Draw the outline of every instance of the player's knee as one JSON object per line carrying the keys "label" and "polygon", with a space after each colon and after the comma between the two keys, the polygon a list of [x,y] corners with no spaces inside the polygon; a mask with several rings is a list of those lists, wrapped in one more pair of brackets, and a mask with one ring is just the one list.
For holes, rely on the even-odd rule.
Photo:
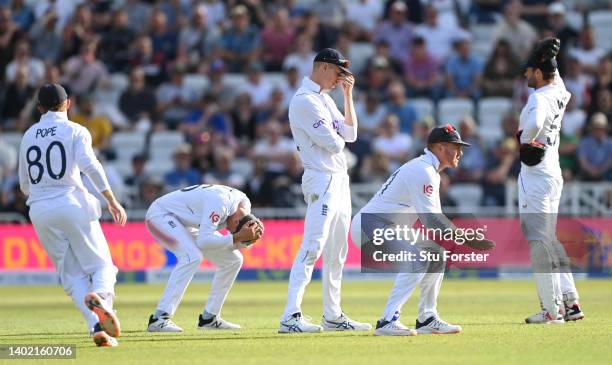
{"label": "player's knee", "polygon": [[316,250],[309,250],[305,253],[304,258],[304,262],[307,266],[312,265],[316,262],[321,255],[322,253],[322,249],[318,249]]}
{"label": "player's knee", "polygon": [[537,240],[529,241],[531,259],[534,272],[543,273],[550,273],[553,269],[558,268],[559,262],[552,253],[551,246],[545,241]]}
{"label": "player's knee", "polygon": [[234,251],[235,253],[231,262],[231,266],[234,268],[239,269],[242,267],[244,259],[243,254],[238,251]]}

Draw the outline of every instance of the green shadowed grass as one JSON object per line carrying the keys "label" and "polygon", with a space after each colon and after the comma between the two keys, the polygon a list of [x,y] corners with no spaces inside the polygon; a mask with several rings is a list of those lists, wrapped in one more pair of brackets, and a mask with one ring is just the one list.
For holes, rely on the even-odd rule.
{"label": "green shadowed grass", "polygon": [[[32,343],[77,344],[77,360],[0,360],[0,363],[21,364],[31,363],[146,364],[445,364],[612,364],[612,281],[591,280],[577,282],[587,319],[562,325],[524,325],[523,318],[539,310],[533,282],[524,281],[466,281],[448,280],[443,283],[438,308],[443,319],[463,326],[463,333],[456,335],[424,335],[408,338],[376,337],[371,333],[333,333],[289,335],[277,335],[278,321],[285,302],[287,282],[238,282],[231,291],[223,311],[223,318],[243,325],[243,330],[234,332],[202,332],[195,329],[198,315],[202,311],[209,285],[191,284],[175,317],[175,322],[186,331],[181,334],[152,334],[145,332],[148,318],[154,309],[163,287],[158,285],[118,285],[116,305],[123,329],[119,348],[96,348],[86,334],[83,319],[60,287],[0,288],[0,344]],[[387,281],[375,282],[346,282],[343,287],[343,309],[353,318],[374,324],[382,312],[392,282]],[[322,315],[320,282],[313,282],[307,289],[303,311],[317,323]],[[402,320],[406,325],[414,326],[418,295],[417,291],[404,308]]]}

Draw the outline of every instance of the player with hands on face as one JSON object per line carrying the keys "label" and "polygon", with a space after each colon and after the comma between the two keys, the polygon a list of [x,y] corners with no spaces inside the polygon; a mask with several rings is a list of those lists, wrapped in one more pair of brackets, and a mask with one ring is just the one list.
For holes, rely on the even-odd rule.
{"label": "player with hands on face", "polygon": [[525,64],[525,77],[529,86],[534,89],[520,115],[519,128],[517,135],[520,145],[519,155],[522,163],[518,179],[519,211],[522,231],[529,244],[537,292],[540,300],[541,311],[525,319],[526,323],[545,324],[558,324],[566,321],[583,319],[584,315],[579,304],[579,297],[571,270],[571,263],[563,246],[558,240],[556,234],[557,214],[563,186],[563,180],[559,160],[559,147],[560,131],[564,113],[571,96],[558,72],[556,58],[561,46],[558,38],[546,38],[538,42]]}
{"label": "player with hands on face", "polygon": [[[152,332],[182,332],[182,328],[175,324],[171,319],[181,301],[185,291],[204,258],[208,259],[216,268],[207,302],[203,312],[199,315],[197,328],[201,330],[236,330],[241,328],[238,324],[231,323],[221,318],[221,309],[243,263],[243,256],[239,250],[251,246],[260,240],[264,232],[264,226],[251,212],[251,203],[247,196],[239,190],[225,186],[204,184],[187,187],[167,194],[154,201],[147,211],[145,223],[149,231],[158,242],[176,256],[177,262],[171,273],[166,287],[157,306],[155,313],[150,316],[147,331]],[[231,234],[222,234],[218,231],[226,228]]]}

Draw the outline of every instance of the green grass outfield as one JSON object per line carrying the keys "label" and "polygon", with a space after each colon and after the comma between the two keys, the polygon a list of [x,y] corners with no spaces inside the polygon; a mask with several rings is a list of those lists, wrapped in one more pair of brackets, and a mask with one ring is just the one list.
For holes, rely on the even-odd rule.
{"label": "green grass outfield", "polygon": [[[578,285],[587,319],[561,325],[526,325],[522,323],[524,317],[539,310],[534,285],[531,281],[471,281],[447,280],[443,284],[438,307],[443,319],[463,325],[463,333],[456,335],[422,335],[408,338],[376,337],[371,333],[333,333],[289,335],[277,335],[278,319],[285,302],[286,282],[238,282],[230,293],[223,312],[223,318],[242,324],[243,330],[234,332],[202,332],[195,329],[198,317],[208,293],[208,285],[196,284],[191,285],[175,317],[175,322],[186,330],[181,334],[152,334],[145,332],[148,317],[154,308],[162,289],[160,285],[118,285],[116,306],[123,330],[119,348],[97,348],[86,335],[82,318],[60,287],[0,288],[0,344],[32,343],[77,344],[77,363],[114,365],[129,364],[422,364],[612,364],[612,280],[579,281]],[[381,313],[392,282],[352,282],[343,285],[343,308],[353,318],[374,323]],[[322,313],[320,282],[313,282],[307,290],[303,310],[318,322]],[[417,302],[416,293],[404,308],[403,322],[413,327]],[[0,363],[20,364],[31,363],[76,363],[69,360],[0,360]]]}

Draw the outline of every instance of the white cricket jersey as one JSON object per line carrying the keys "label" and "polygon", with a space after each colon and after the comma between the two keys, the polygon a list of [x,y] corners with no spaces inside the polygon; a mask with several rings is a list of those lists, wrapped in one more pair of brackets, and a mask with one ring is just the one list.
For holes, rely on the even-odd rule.
{"label": "white cricket jersey", "polygon": [[63,202],[69,203],[74,198],[73,193],[81,193],[88,195],[81,178],[80,172],[87,174],[91,179],[95,186],[100,192],[110,189],[104,171],[93,150],[90,132],[84,127],[68,120],[66,112],[54,112],[50,111],[41,116],[40,121],[32,126],[25,132],[20,146],[19,173],[20,187],[24,194],[29,195],[27,202],[29,206],[38,202],[47,202],[51,208]]}
{"label": "white cricket jersey", "polygon": [[299,152],[304,168],[324,172],[347,172],[347,163],[343,150],[345,142],[355,142],[357,134],[357,125],[350,126],[345,124],[345,119],[333,100],[326,92],[321,92],[320,86],[308,77],[304,77],[301,86],[291,100],[288,113],[291,131]]}
{"label": "white cricket jersey", "polygon": [[530,96],[520,115],[519,130],[523,131],[521,137],[521,143],[528,143],[534,140],[546,145],[546,152],[543,160],[538,164],[534,166],[528,166],[522,163],[521,166],[521,175],[525,176],[534,175],[540,175],[556,177],[562,177],[559,162],[559,153],[558,153],[561,124],[566,107],[570,99],[571,95],[566,89],[564,84],[561,78],[557,72],[553,83],[535,90]]}
{"label": "white cricket jersey", "polygon": [[176,217],[186,227],[199,229],[198,245],[222,246],[233,244],[231,235],[222,235],[217,231],[226,227],[227,218],[235,213],[240,203],[244,203],[249,213],[251,208],[250,199],[242,192],[233,188],[221,185],[202,184],[188,187],[169,193],[157,199],[154,204]]}
{"label": "white cricket jersey", "polygon": [[408,214],[413,213],[413,218],[406,220],[407,216],[402,216],[401,223],[410,226],[417,220],[417,213],[442,213],[441,204],[439,195],[440,177],[438,169],[440,163],[436,156],[426,148],[424,154],[411,160],[403,165],[390,176],[380,189],[360,211],[360,213],[391,213]]}

